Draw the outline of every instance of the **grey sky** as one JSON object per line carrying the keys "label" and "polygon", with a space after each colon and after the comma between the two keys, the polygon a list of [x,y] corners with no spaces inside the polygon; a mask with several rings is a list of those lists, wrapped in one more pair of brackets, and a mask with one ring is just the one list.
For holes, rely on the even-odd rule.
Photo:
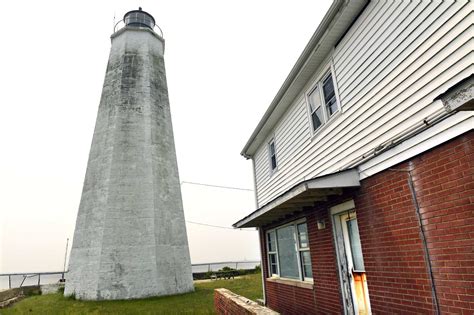
{"label": "grey sky", "polygon": [[[153,15],[163,31],[166,42],[165,60],[180,174],[180,180],[246,188],[253,188],[251,163],[239,155],[240,151],[330,5],[332,1],[209,1],[133,1],[5,1],[0,4],[0,36],[2,43],[0,50],[0,93],[1,99],[0,130],[1,143],[0,166],[0,272],[61,270],[66,237],[72,238],[108,55],[115,14],[117,22],[128,11],[141,7]],[[252,192],[182,184],[186,220],[228,226],[255,209]],[[259,257],[256,232],[236,231],[187,224],[192,263],[228,260],[254,259]]]}

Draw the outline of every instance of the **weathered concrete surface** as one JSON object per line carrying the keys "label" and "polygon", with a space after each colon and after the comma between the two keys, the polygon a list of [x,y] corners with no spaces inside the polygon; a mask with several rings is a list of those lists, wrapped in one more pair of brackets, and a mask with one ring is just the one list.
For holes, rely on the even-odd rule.
{"label": "weathered concrete surface", "polygon": [[260,315],[278,315],[279,313],[272,310],[255,302],[244,297],[236,294],[229,290],[224,288],[214,289],[214,305],[216,314],[229,315],[253,315],[251,314]]}
{"label": "weathered concrete surface", "polygon": [[40,286],[41,294],[44,295],[49,294],[53,294],[58,292],[60,288],[64,288],[64,283],[59,283],[59,282],[57,283],[48,284],[42,285]]}
{"label": "weathered concrete surface", "polygon": [[112,45],[101,98],[76,225],[65,290],[65,295],[75,294],[76,298],[90,300],[113,299],[129,299],[189,292],[194,289],[185,224],[170,113],[163,55],[165,42],[149,29],[127,27],[112,35]]}
{"label": "weathered concrete surface", "polygon": [[0,293],[0,309],[8,307],[24,298],[26,296],[37,295],[41,294],[39,286],[24,286],[26,287],[15,288],[6,290],[2,290]]}

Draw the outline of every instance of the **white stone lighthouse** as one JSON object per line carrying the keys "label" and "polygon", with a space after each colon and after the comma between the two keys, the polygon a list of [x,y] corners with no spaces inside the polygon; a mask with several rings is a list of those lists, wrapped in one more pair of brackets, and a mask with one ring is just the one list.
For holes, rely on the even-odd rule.
{"label": "white stone lighthouse", "polygon": [[87,300],[132,299],[153,296],[178,294],[193,291],[192,275],[170,112],[164,62],[164,39],[153,31],[155,24],[154,17],[140,9],[125,13],[124,20],[125,26],[111,36],[112,44],[103,87],[75,230],[64,294]]}

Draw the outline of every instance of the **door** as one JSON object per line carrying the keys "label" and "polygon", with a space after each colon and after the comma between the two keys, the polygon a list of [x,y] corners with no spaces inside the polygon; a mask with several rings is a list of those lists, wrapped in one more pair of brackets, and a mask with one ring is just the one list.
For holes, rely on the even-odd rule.
{"label": "door", "polygon": [[356,210],[353,209],[341,212],[333,215],[334,229],[338,254],[338,267],[339,267],[343,297],[346,314],[371,314],[370,307],[370,303],[363,257],[356,214]]}

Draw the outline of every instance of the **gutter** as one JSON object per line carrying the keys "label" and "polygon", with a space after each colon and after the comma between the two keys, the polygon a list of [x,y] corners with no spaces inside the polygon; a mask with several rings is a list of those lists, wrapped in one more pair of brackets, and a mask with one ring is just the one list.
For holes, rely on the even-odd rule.
{"label": "gutter", "polygon": [[272,114],[279,103],[302,69],[310,56],[317,47],[319,42],[322,38],[330,24],[342,6],[348,2],[347,0],[334,0],[334,1],[305,48],[295,64],[268,108],[244,147],[241,152],[241,155],[248,159],[252,157],[246,153],[251,145],[253,143],[257,136],[263,128],[265,124]]}

